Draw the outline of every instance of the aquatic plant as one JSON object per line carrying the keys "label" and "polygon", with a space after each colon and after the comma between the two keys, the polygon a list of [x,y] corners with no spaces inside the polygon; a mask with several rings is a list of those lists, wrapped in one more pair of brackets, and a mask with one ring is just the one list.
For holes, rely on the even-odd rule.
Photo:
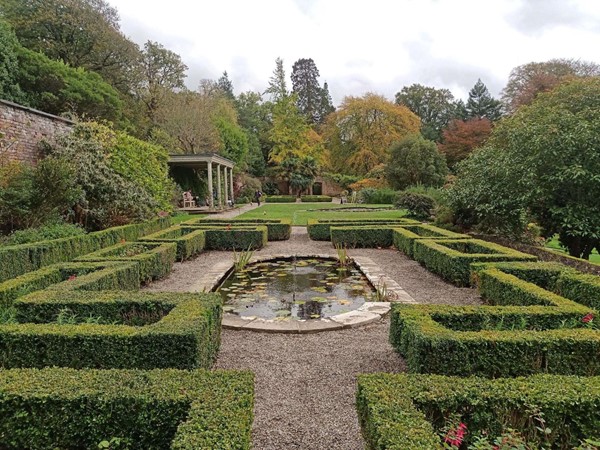
{"label": "aquatic plant", "polygon": [[254,252],[251,250],[251,246],[247,250],[243,250],[239,253],[234,250],[234,268],[235,272],[239,272],[245,269],[252,257]]}

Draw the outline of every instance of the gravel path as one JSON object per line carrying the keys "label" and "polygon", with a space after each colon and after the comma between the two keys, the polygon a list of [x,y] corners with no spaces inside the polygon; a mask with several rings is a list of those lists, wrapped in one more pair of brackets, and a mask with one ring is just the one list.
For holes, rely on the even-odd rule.
{"label": "gravel path", "polygon": [[[404,363],[388,343],[389,318],[380,322],[353,329],[313,334],[293,335],[259,333],[248,331],[223,330],[221,348],[215,368],[232,369],[248,369],[256,374],[255,395],[255,417],[253,431],[254,450],[291,450],[295,449],[328,450],[365,449],[355,409],[356,374],[373,372],[399,372],[404,370]],[[388,276],[396,281],[418,302],[463,305],[480,303],[476,290],[453,287],[395,250],[359,249],[349,251],[349,255],[361,255],[371,258]],[[176,264],[170,277],[145,288],[154,291],[186,291],[196,282],[199,276],[226,258],[233,260],[231,252],[205,252],[194,260]],[[336,254],[330,243],[309,240],[304,227],[294,227],[290,241],[271,242],[256,255],[309,254]]]}

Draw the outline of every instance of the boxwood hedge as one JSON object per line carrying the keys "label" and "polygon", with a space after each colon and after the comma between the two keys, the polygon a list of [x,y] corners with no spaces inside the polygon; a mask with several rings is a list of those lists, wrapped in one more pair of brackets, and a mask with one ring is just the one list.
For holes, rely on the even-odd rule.
{"label": "boxwood hedge", "polygon": [[292,195],[272,195],[264,198],[265,203],[296,203],[297,197]]}
{"label": "boxwood hedge", "polygon": [[[39,294],[15,302],[17,318],[21,323],[0,325],[0,366],[5,368],[54,366],[80,368],[127,368],[146,369],[171,367],[183,369],[210,368],[219,349],[222,308],[221,298],[218,294],[142,293],[105,292],[99,293],[83,292],[43,291]],[[66,310],[73,317],[80,318],[67,323],[33,323],[56,318]],[[136,323],[136,315],[150,324],[139,326],[126,325],[122,323]],[[154,312],[148,321],[148,312]]]}
{"label": "boxwood hedge", "polygon": [[177,259],[183,261],[192,257],[198,254],[205,249],[205,231],[201,229],[177,226],[173,226],[159,232],[148,235],[139,239],[141,242],[174,242],[177,246]]}
{"label": "boxwood hedge", "polygon": [[[475,377],[463,378],[427,375],[389,374],[378,373],[358,376],[357,405],[359,418],[368,450],[430,450],[443,448],[439,434],[445,424],[444,419],[456,413],[467,426],[466,443],[471,443],[471,437],[483,434],[494,437],[498,436],[508,428],[520,430],[534,442],[547,448],[574,448],[582,439],[598,437],[600,427],[600,377],[582,377],[550,375],[536,375],[526,378],[489,380]],[[552,432],[546,436],[535,428],[540,425],[532,415],[536,409]]]}
{"label": "boxwood hedge", "polygon": [[327,241],[331,240],[331,227],[349,227],[353,226],[364,227],[397,227],[412,224],[418,224],[418,222],[411,219],[400,218],[398,219],[381,219],[345,220],[334,220],[308,219],[307,226],[307,231],[310,239],[315,240]]}
{"label": "boxwood hedge", "polygon": [[0,447],[10,449],[98,448],[101,442],[109,442],[114,438],[120,442],[115,448],[192,450],[203,449],[228,449],[245,450],[251,448],[251,430],[253,418],[253,373],[241,371],[217,371],[164,369],[147,371],[127,370],[78,370],[49,368],[44,370],[29,369],[0,370],[0,409],[2,416],[0,423]]}
{"label": "boxwood hedge", "polygon": [[321,195],[304,195],[300,198],[302,202],[332,202],[332,198],[331,196]]}
{"label": "boxwood hedge", "polygon": [[81,257],[77,258],[76,261],[94,262],[113,261],[134,262],[139,265],[140,279],[143,282],[147,282],[165,277],[169,274],[176,259],[177,255],[177,245],[173,242],[156,243],[148,242],[126,242],[97,251]]}
{"label": "boxwood hedge", "polygon": [[372,227],[374,226],[362,226],[364,227],[352,226],[348,227],[344,226],[341,227],[335,226],[330,227],[331,241],[334,245],[341,245],[350,248],[387,248],[392,246],[393,242],[393,236],[392,229],[384,226]]}
{"label": "boxwood hedge", "polygon": [[413,255],[415,260],[422,264],[430,271],[439,275],[446,280],[458,286],[468,286],[470,282],[471,271],[470,267],[472,263],[481,262],[510,261],[537,261],[536,257],[499,245],[476,239],[441,239],[437,240],[421,239],[414,241]]}
{"label": "boxwood hedge", "polygon": [[167,217],[140,223],[121,226],[87,234],[65,238],[19,245],[0,247],[0,282],[7,280],[51,264],[70,261],[77,257],[126,240],[136,240],[145,235],[165,228],[171,225],[171,219]]}
{"label": "boxwood hedge", "polygon": [[470,236],[453,232],[427,224],[417,224],[413,225],[403,225],[399,228],[395,228],[393,232],[393,245],[409,257],[413,258],[413,253],[414,241],[420,239],[466,239]]}
{"label": "boxwood hedge", "polygon": [[199,227],[208,226],[215,227],[219,226],[226,227],[256,225],[263,225],[267,227],[268,237],[268,241],[273,241],[288,240],[291,235],[291,219],[214,219],[209,218],[205,219],[194,219],[180,224],[183,226],[201,226]]}
{"label": "boxwood hedge", "polygon": [[107,290],[138,290],[140,286],[139,266],[135,263],[113,262],[78,262],[74,263],[65,263],[52,265],[7,281],[0,283],[0,306],[9,306],[17,297],[40,290],[47,289],[64,291],[69,290],[89,290],[94,291]]}

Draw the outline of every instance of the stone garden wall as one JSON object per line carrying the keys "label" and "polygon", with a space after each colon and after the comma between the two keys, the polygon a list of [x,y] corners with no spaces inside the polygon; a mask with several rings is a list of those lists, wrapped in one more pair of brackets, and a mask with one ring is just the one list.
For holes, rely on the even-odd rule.
{"label": "stone garden wall", "polygon": [[20,161],[35,164],[41,155],[39,145],[40,141],[50,139],[60,134],[69,132],[74,123],[73,121],[46,113],[7,101],[0,100],[0,158],[5,158],[10,161]]}

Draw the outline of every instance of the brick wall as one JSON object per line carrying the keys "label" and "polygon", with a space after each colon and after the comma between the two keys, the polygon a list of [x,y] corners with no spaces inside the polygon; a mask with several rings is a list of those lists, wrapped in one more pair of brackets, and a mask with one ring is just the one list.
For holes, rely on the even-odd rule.
{"label": "brick wall", "polygon": [[74,123],[69,120],[9,102],[0,99],[0,138],[1,142],[0,149],[0,158],[12,161],[20,161],[35,164],[40,157],[40,151],[39,144],[41,140],[50,140],[55,136],[69,132]]}

